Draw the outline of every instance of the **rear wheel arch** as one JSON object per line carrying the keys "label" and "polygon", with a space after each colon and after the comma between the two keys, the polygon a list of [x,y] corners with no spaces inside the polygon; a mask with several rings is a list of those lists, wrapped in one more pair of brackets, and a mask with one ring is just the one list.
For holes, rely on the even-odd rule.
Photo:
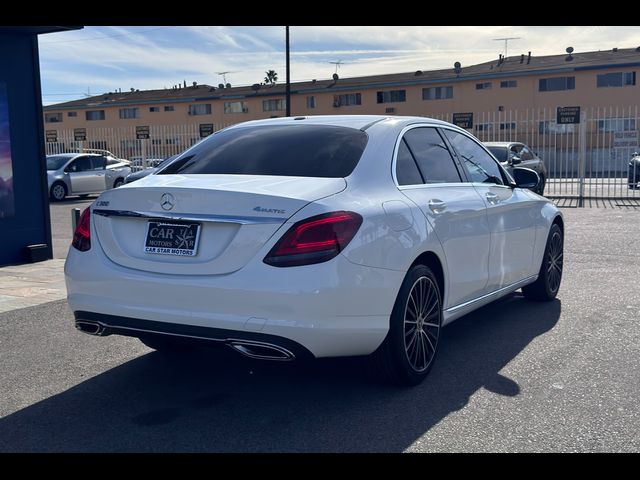
{"label": "rear wheel arch", "polygon": [[564,235],[564,222],[561,216],[557,214],[552,223],[553,224],[557,224],[559,227],[563,235]]}
{"label": "rear wheel arch", "polygon": [[433,272],[436,277],[443,301],[444,301],[446,288],[445,287],[445,283],[446,285],[444,270],[441,260],[433,251],[426,251],[417,257],[408,269],[409,272],[415,265],[421,264],[429,267]]}

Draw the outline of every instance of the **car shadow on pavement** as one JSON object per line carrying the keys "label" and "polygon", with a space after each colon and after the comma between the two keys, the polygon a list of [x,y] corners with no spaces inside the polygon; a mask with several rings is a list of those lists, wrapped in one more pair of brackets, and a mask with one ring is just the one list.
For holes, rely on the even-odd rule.
{"label": "car shadow on pavement", "polygon": [[486,306],[444,328],[438,359],[430,375],[421,386],[405,389],[378,383],[364,376],[359,359],[331,359],[300,367],[283,364],[265,364],[244,359],[233,353],[196,352],[180,357],[151,352],[87,380],[70,389],[0,419],[0,451],[35,452],[128,452],[170,451],[245,452],[401,452],[449,414],[463,408],[474,393],[483,388],[500,395],[515,396],[520,395],[520,386],[499,372],[537,337],[552,329],[560,317],[561,302],[537,303],[527,301],[519,294]]}

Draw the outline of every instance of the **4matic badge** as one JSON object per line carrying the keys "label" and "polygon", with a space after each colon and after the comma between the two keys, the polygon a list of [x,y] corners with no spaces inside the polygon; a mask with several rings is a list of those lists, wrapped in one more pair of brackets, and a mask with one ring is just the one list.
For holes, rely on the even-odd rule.
{"label": "4matic badge", "polygon": [[269,209],[258,206],[257,206],[252,210],[263,213],[268,213],[285,214],[285,210],[279,209],[275,209],[271,208]]}

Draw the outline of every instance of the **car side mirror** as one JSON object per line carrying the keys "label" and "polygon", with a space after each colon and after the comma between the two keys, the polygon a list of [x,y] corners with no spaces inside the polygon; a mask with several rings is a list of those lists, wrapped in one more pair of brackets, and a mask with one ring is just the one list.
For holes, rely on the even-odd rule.
{"label": "car side mirror", "polygon": [[540,182],[540,178],[537,172],[531,169],[521,167],[517,168],[514,168],[512,175],[518,188],[523,188],[528,189],[534,191],[539,187]]}
{"label": "car side mirror", "polygon": [[512,165],[516,165],[521,163],[522,161],[522,159],[516,155],[515,155],[510,158],[510,162],[508,162]]}

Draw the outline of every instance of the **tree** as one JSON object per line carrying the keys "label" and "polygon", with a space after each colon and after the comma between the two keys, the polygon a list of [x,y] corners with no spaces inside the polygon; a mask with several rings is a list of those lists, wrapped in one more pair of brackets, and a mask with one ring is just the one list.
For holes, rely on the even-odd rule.
{"label": "tree", "polygon": [[278,74],[273,70],[269,70],[265,72],[266,76],[264,80],[265,82],[270,84],[273,85],[275,84],[278,78]]}

